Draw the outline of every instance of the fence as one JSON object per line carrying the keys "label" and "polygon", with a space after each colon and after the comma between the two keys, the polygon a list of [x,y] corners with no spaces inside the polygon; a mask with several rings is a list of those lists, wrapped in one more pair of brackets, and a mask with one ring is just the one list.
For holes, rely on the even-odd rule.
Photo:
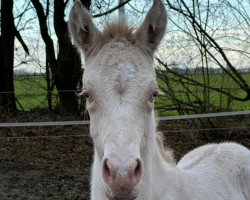
{"label": "fence", "polygon": [[[90,199],[89,194],[89,187],[93,150],[93,145],[88,133],[82,130],[85,126],[88,127],[89,121],[49,121],[45,122],[28,122],[6,123],[0,123],[0,176],[2,180],[0,183],[0,199],[80,199],[85,200]],[[235,141],[250,148],[250,110],[245,111],[214,113],[209,113],[196,115],[176,116],[159,117],[159,121],[167,124],[167,127],[159,127],[160,131],[164,133],[168,147],[174,150],[175,159],[178,160],[186,153],[196,147],[209,142],[220,142],[225,141],[224,137],[218,138],[215,137],[209,140],[201,137],[203,133],[211,133],[213,137],[217,131],[226,132],[235,131],[238,135],[230,135],[229,141]],[[215,128],[200,128],[187,126],[177,130],[172,128],[169,124],[179,125],[179,121],[184,122],[195,119],[198,120],[207,118],[217,120],[221,119],[234,118],[248,120],[248,124],[237,123],[233,124],[230,122],[230,127],[223,126]],[[67,132],[67,129],[77,128],[77,132]],[[58,128],[59,132],[53,131]],[[24,131],[31,130],[31,133]],[[33,135],[32,130],[35,131]]]}
{"label": "fence", "polygon": [[[250,110],[246,110],[246,111],[225,112],[219,113],[214,113],[198,114],[190,115],[176,116],[172,116],[158,117],[159,121],[178,120],[187,119],[204,118],[223,117],[241,115],[250,115]],[[41,126],[57,126],[76,125],[86,125],[90,123],[90,121],[57,121],[53,122],[27,122],[7,123],[0,123],[0,127],[22,127]]]}
{"label": "fence", "polygon": [[[17,100],[17,104],[19,109],[24,111],[29,110],[36,108],[45,108],[45,111],[48,107],[47,96],[48,92],[52,94],[52,102],[54,107],[58,102],[58,93],[62,93],[69,92],[79,94],[80,90],[55,90],[47,91],[46,87],[46,83],[43,77],[35,76],[28,77],[15,77],[15,93]],[[159,117],[159,121],[194,119],[198,118],[199,119],[207,118],[224,117],[240,115],[250,115],[250,105],[249,101],[245,102],[237,101],[237,104],[234,104],[233,110],[246,110],[244,111],[229,112],[217,113],[211,113],[195,115],[168,116],[164,117]],[[7,123],[0,123],[0,128],[9,127],[34,127],[51,126],[80,125],[80,126],[89,124],[89,121],[71,121],[37,122],[29,122]],[[163,113],[165,115],[169,115],[175,107],[172,107],[174,104],[169,98],[165,96],[166,98],[162,99],[160,98],[156,100],[162,105],[165,106]],[[222,87],[227,90],[236,90],[237,92],[241,91],[237,85],[228,82],[220,82],[220,80],[218,85],[211,85],[219,89]],[[182,96],[186,99],[184,92],[180,90],[181,86],[177,84],[172,84],[172,88],[177,96]],[[208,85],[200,85],[192,85],[192,88],[205,87],[210,86]],[[84,104],[84,99],[79,100],[81,106]],[[13,93],[13,91],[1,92],[0,93]],[[218,102],[217,96],[213,101]],[[185,105],[180,108],[182,109],[186,109]],[[230,97],[226,102],[231,102]],[[169,108],[169,113],[164,111]],[[191,92],[198,92],[200,91],[194,90]],[[199,101],[196,106],[200,106]],[[34,111],[39,114],[39,110]],[[28,120],[26,121],[33,121],[33,119]],[[250,76],[250,74],[246,74],[246,76]],[[20,114],[20,118],[22,118],[22,114]],[[226,108],[221,110],[227,110]],[[84,112],[82,109],[80,112]],[[194,113],[191,109],[191,113]],[[160,105],[159,107],[159,112],[160,111]],[[220,127],[223,128],[228,128],[226,127]],[[185,130],[188,131],[193,131],[191,130]],[[170,105],[171,107],[166,107]],[[166,90],[169,88],[165,88]],[[190,101],[190,99],[187,100]]]}
{"label": "fence", "polygon": [[[48,93],[51,93],[51,100],[50,100],[53,108],[54,108],[58,105],[59,101],[58,93],[74,93],[79,99],[79,105],[83,105],[84,101],[82,97],[77,95],[82,91],[80,90],[58,90],[48,91],[43,88],[31,88],[33,89],[29,89],[20,91],[20,90],[15,92],[17,107],[19,110],[26,111],[38,108],[48,108]],[[234,103],[230,102],[231,109],[234,110],[241,110],[250,109],[250,103],[249,103],[242,101],[234,101]],[[223,99],[218,100],[219,96],[218,98],[214,93],[211,97],[211,102],[213,102],[211,105],[214,105],[219,107],[219,101],[220,102],[224,101],[223,105],[222,105],[220,105],[222,110],[224,105],[225,109],[229,107],[225,105],[228,101],[229,100],[225,97],[221,98]],[[161,96],[159,97],[163,100],[156,101],[159,103],[160,108],[163,104],[167,107],[171,105],[173,105],[171,97],[167,96]],[[178,96],[182,97],[183,101],[183,102],[187,102],[186,95],[186,91],[182,91],[182,89],[178,86],[170,88],[173,90],[177,90],[173,93]],[[227,86],[223,89],[230,91],[241,91],[239,88],[231,86]],[[0,94],[9,94],[14,92],[12,91],[8,91],[4,92],[0,92]],[[201,91],[193,91],[194,94],[198,95],[202,93]],[[202,87],[202,85],[195,85],[192,87]],[[242,96],[242,94],[238,92],[239,94],[237,95]],[[165,101],[166,105],[161,102]],[[217,101],[218,103],[213,103]],[[1,112],[1,107],[0,110]]]}
{"label": "fence", "polygon": [[[159,98],[159,107],[157,104],[157,108],[159,108],[160,112],[164,112],[168,109],[173,109],[174,101],[180,101],[186,103],[187,108],[181,106],[181,109],[191,110],[193,105],[194,107],[201,106],[194,102],[204,99],[204,105],[207,105],[211,110],[207,108],[206,112],[216,112],[219,110],[223,111],[238,110],[250,110],[250,104],[245,102],[239,101],[235,101],[230,97],[235,96],[241,98],[246,95],[244,91],[233,81],[225,78],[223,74],[210,74],[211,82],[204,84],[200,76],[194,77],[194,73],[191,73],[192,78],[194,78],[198,84],[192,83],[193,84],[186,83],[187,85],[180,84],[180,81],[174,82],[176,81],[171,80],[171,77],[167,77],[169,82],[166,86],[166,80],[161,80],[159,75],[159,83],[161,88],[166,92],[165,97]],[[14,80],[15,89],[15,93],[17,104],[18,109],[25,111],[37,108],[47,109],[48,107],[57,108],[60,102],[59,103],[58,93],[73,93],[77,95],[80,92],[81,86],[79,86],[79,90],[61,90],[57,91],[54,86],[48,90],[47,84],[44,76],[16,76]],[[245,80],[249,79],[250,75],[249,73],[241,73]],[[174,98],[168,95],[168,90],[171,90],[178,98],[174,97]],[[208,102],[208,96],[203,97],[203,92],[208,92],[209,98]],[[83,105],[81,104],[85,101],[83,99],[79,99],[79,104]],[[3,93],[13,93],[13,91],[6,91]],[[81,110],[82,106],[79,107],[79,112],[84,112]],[[216,91],[222,91],[226,93],[226,94],[221,93]],[[193,102],[194,103],[190,108],[189,104]],[[217,108],[212,109],[213,105]],[[210,92],[207,91],[213,88]],[[166,108],[162,108],[162,106]]]}
{"label": "fence", "polygon": [[[4,128],[31,127],[39,127],[58,126],[64,126],[85,125],[89,125],[91,121],[54,121],[50,122],[46,121],[48,122],[27,122],[5,123],[0,123],[0,128]],[[183,120],[197,119],[208,118],[227,117],[232,116],[249,115],[250,117],[250,109],[245,111],[225,112],[217,113],[195,114],[195,115],[173,116],[158,117],[159,122],[160,121]],[[32,136],[20,136],[14,137],[16,136],[6,137],[0,137],[1,140],[6,139],[24,139],[31,138],[29,139],[36,138],[57,138],[78,137],[88,137],[88,135],[79,134],[77,135],[62,135]],[[250,128],[250,126],[236,126],[234,127],[230,127],[208,128],[201,128],[195,129],[195,131],[203,131],[228,130],[235,129]],[[182,129],[178,130],[174,130],[162,131],[163,133],[184,132],[189,132],[194,131],[194,129]]]}

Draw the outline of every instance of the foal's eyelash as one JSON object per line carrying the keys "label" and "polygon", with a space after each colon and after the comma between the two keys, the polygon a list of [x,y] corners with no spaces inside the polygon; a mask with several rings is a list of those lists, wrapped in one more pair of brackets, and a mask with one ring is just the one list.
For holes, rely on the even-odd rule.
{"label": "foal's eyelash", "polygon": [[83,96],[84,92],[85,91],[81,91],[78,95],[79,96]]}
{"label": "foal's eyelash", "polygon": [[87,90],[84,88],[82,90],[78,95],[79,96],[83,96],[84,94],[84,92],[85,94]]}

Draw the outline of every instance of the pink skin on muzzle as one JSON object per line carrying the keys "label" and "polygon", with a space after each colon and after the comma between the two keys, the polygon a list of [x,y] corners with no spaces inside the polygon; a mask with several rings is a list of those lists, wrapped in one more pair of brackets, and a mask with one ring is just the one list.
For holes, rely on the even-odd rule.
{"label": "pink skin on muzzle", "polygon": [[142,162],[140,158],[135,158],[133,157],[125,159],[119,159],[118,157],[114,156],[109,156],[111,157],[107,157],[103,160],[102,167],[102,174],[104,182],[107,184],[109,189],[107,189],[105,193],[106,197],[110,200],[132,200],[136,199],[139,193],[136,187],[140,181],[142,176]]}

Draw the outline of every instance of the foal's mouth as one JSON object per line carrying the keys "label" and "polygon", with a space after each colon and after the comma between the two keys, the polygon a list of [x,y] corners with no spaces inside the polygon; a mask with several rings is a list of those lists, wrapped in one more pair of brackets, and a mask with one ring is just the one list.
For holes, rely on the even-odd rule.
{"label": "foal's mouth", "polygon": [[127,192],[120,192],[113,194],[113,192],[109,191],[105,193],[106,197],[110,200],[135,200],[138,196],[139,192],[136,190],[137,191],[129,192],[131,191]]}

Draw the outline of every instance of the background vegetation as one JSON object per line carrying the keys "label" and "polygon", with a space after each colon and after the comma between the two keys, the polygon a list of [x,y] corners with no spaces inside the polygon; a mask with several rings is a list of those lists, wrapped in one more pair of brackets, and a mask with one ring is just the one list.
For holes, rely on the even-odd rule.
{"label": "background vegetation", "polygon": [[[155,67],[157,71],[157,77],[162,94],[156,101],[156,109],[160,115],[176,115],[250,109],[250,61],[249,57],[250,39],[250,4],[248,0],[162,0],[167,10],[169,19],[167,33],[156,55]],[[66,27],[68,12],[75,0],[1,0],[0,61],[0,122],[11,122],[85,119],[84,100],[76,96],[81,88],[81,76],[84,69],[84,62],[80,63],[80,59],[71,43]],[[89,188],[91,164],[93,155],[93,143],[88,134],[89,126],[50,126],[48,127],[13,127],[0,129],[0,199],[10,200],[15,199],[77,199],[89,200]],[[250,119],[249,115],[237,116],[167,121],[160,121],[158,128],[166,137],[166,144],[173,149],[177,160],[186,153],[196,147],[211,142],[235,141],[250,148]],[[152,4],[152,0],[81,0],[94,18],[95,22],[101,30],[107,19],[117,18],[118,9],[126,14],[129,24],[136,26],[140,23]]]}
{"label": "background vegetation", "polygon": [[[177,111],[184,111],[191,114],[195,113],[194,108],[201,109],[203,105],[199,105],[199,99],[203,99],[203,86],[189,84],[187,93],[185,86],[181,81],[175,81],[173,74],[169,74],[165,71],[158,71],[158,83],[163,94],[156,99],[156,108],[159,114],[164,116],[167,115],[173,115],[184,114]],[[18,110],[27,111],[34,109],[48,109],[46,79],[42,76],[15,76],[14,82],[16,94]],[[210,112],[218,112],[236,110],[250,110],[250,102],[232,100],[227,94],[222,94],[215,91],[211,91],[209,104],[210,103],[212,107]],[[236,95],[243,98],[245,93],[232,82],[225,74],[219,73],[221,74],[210,74],[211,82],[211,87],[215,88],[222,89],[229,94]],[[53,90],[51,95],[52,101],[52,107],[55,109],[59,102],[57,90]],[[186,74],[187,77],[200,83],[202,79],[202,74]],[[246,73],[241,75],[245,80],[250,80],[250,73]],[[79,95],[78,99],[79,103],[84,100]],[[71,91],[76,94],[80,92],[80,86],[78,91]],[[174,106],[173,102],[180,104]],[[205,111],[199,110],[199,114]]]}
{"label": "background vegetation", "polygon": [[[249,63],[250,29],[249,2],[245,0],[202,1],[196,0],[189,1],[179,0],[162,0],[168,12],[168,28],[167,33],[156,55],[155,67],[157,71],[159,85],[163,94],[156,102],[156,107],[160,115],[202,113],[249,109],[250,105],[250,68]],[[67,24],[68,14],[74,0],[22,0],[18,1],[8,0],[1,0],[1,34],[0,39],[1,43],[0,86],[0,113],[16,115],[20,112],[41,109],[48,114],[52,112],[64,116],[80,116],[86,113],[83,99],[79,99],[77,95],[81,87],[81,77],[84,70],[84,62],[81,63],[80,57],[73,45],[68,35]],[[151,5],[149,0],[142,1],[126,0],[113,1],[99,0],[93,1],[82,1],[83,5],[89,10],[97,25],[101,30],[106,20],[117,18],[118,13],[125,13],[129,24],[135,26],[141,22],[145,13]]]}

